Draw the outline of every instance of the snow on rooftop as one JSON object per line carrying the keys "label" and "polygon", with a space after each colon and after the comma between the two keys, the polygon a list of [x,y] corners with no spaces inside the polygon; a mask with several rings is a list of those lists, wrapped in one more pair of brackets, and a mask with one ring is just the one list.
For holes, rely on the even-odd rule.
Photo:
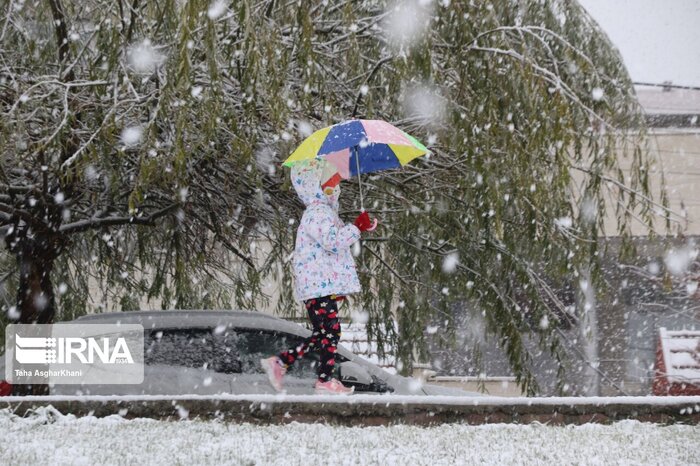
{"label": "snow on rooftop", "polygon": [[700,331],[681,330],[673,331],[662,328],[660,330],[661,346],[667,377],[670,382],[683,382],[700,383]]}
{"label": "snow on rooftop", "polygon": [[652,86],[637,86],[635,89],[639,101],[644,109],[645,113],[652,115],[681,115],[685,114],[690,115],[700,114],[700,89],[691,89],[670,87]]}

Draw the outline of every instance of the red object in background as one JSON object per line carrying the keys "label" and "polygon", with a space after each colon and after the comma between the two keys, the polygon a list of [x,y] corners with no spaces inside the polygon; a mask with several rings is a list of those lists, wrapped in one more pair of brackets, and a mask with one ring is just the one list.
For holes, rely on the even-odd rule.
{"label": "red object in background", "polygon": [[1,382],[0,380],[0,396],[8,396],[12,394],[12,385],[6,381],[2,380]]}
{"label": "red object in background", "polygon": [[664,327],[659,330],[660,335],[656,355],[656,371],[652,386],[652,394],[659,396],[693,396],[700,395],[700,331],[667,331]]}

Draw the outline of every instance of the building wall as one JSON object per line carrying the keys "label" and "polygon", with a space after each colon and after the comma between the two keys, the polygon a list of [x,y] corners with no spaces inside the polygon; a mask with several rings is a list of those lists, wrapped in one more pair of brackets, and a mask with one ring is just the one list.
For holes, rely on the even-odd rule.
{"label": "building wall", "polygon": [[[700,229],[700,179],[700,129],[656,129],[651,134],[652,149],[662,163],[670,207],[675,212],[685,219],[686,223],[680,225],[686,235],[700,235]],[[663,234],[663,230],[659,229],[658,233]]]}
{"label": "building wall", "polygon": [[[663,180],[668,200],[668,207],[671,211],[672,227],[671,233],[675,234],[679,231],[689,235],[700,235],[700,201],[698,197],[700,180],[700,129],[652,129],[649,135],[647,149],[657,161],[650,174],[650,187],[654,201],[660,204]],[[606,215],[604,219],[605,236],[613,237],[617,235],[617,222],[614,213],[616,207],[609,198],[606,204]],[[659,235],[665,235],[669,233],[666,228],[663,210],[659,204],[654,221],[654,232]],[[623,174],[630,175],[631,158],[620,147],[618,157]],[[638,221],[631,222],[632,236],[648,236],[649,228]],[[579,183],[583,176],[575,174],[574,183]],[[615,188],[613,184],[608,186]]]}
{"label": "building wall", "polygon": [[[656,238],[649,238],[648,233],[642,225],[634,225],[635,243],[639,256],[637,264],[645,270],[626,269],[620,270],[616,261],[616,246],[612,247],[607,266],[611,287],[601,302],[598,314],[600,337],[600,368],[620,389],[602,382],[601,389],[602,395],[625,393],[639,395],[651,393],[658,328],[700,328],[700,302],[697,292],[685,292],[685,279],[669,274],[664,262],[668,250],[672,248],[695,247],[700,243],[700,129],[694,128],[673,129],[657,128],[651,131],[651,149],[657,157],[663,170],[670,209],[674,212],[671,233],[661,221],[655,225]],[[659,188],[661,179],[658,174],[651,181]]]}

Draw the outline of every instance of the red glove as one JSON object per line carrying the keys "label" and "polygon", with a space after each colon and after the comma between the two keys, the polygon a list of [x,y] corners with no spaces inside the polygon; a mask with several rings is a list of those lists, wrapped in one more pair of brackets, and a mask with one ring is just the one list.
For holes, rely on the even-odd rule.
{"label": "red glove", "polygon": [[373,222],[371,221],[367,212],[363,212],[355,219],[354,224],[361,232],[368,231],[373,231],[376,227],[378,222],[375,218]]}

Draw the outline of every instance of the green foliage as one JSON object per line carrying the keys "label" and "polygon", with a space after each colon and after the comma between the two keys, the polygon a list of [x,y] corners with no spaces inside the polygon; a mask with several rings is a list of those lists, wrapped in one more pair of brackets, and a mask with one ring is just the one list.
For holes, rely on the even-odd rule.
{"label": "green foliage", "polygon": [[[31,194],[10,194],[10,185],[30,187],[42,207],[59,191],[67,194],[61,222],[51,226],[69,240],[56,265],[56,281],[66,282],[68,292],[60,298],[61,317],[70,318],[95,307],[135,308],[141,299],[159,300],[162,307],[201,308],[236,306],[255,309],[263,299],[260,284],[272,279],[281,285],[279,311],[290,314],[296,309],[291,292],[290,251],[301,208],[279,164],[305,136],[307,126],[318,128],[353,117],[387,119],[427,143],[434,153],[397,172],[367,178],[366,200],[383,225],[376,236],[364,244],[360,262],[363,308],[369,315],[369,331],[381,344],[395,347],[406,371],[424,349],[425,327],[432,321],[443,322],[448,337],[456,311],[468,302],[477,302],[526,390],[537,389],[528,367],[531,357],[521,342],[527,333],[540,334],[543,348],[558,348],[549,333],[568,312],[554,297],[560,287],[597,262],[597,238],[602,230],[607,195],[614,196],[619,236],[628,236],[633,218],[654,221],[648,173],[655,168],[643,146],[642,123],[632,86],[618,54],[576,1],[454,1],[429,7],[432,19],[425,35],[403,48],[389,42],[382,30],[389,18],[381,1],[233,2],[220,18],[208,18],[209,0],[175,1],[28,0],[20,10],[3,0],[0,9],[7,14],[0,41],[0,88],[3,225],[11,225],[11,210],[25,207]],[[154,69],[139,72],[129,58],[138,46],[150,51]],[[347,182],[341,202],[345,215],[358,210],[357,186]],[[416,89],[431,96],[429,118],[410,110]],[[60,5],[69,37],[62,37],[49,5]],[[125,144],[121,137],[127,127],[142,128],[139,144]],[[460,258],[454,273],[443,272],[443,260],[454,253]],[[102,304],[90,303],[91,288],[104,296]],[[620,154],[628,154],[629,173],[622,169]],[[554,324],[545,329],[538,326],[544,316]],[[63,60],[56,44],[67,43]],[[30,212],[41,222],[41,208]],[[572,218],[572,227],[556,221]]]}

